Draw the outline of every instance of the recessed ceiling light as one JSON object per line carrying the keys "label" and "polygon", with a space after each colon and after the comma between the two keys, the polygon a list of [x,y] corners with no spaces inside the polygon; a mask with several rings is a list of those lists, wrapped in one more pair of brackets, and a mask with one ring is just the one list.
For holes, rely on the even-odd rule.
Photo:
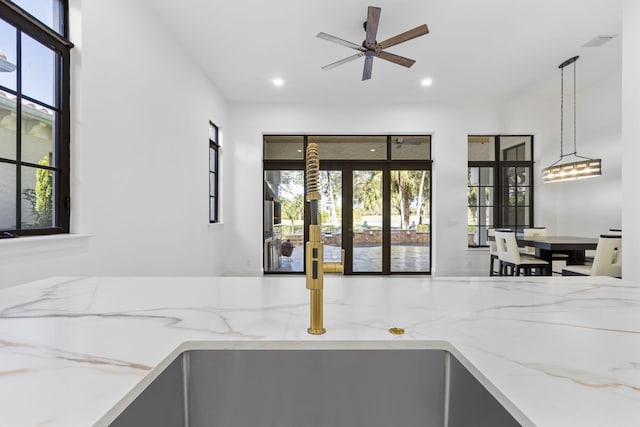
{"label": "recessed ceiling light", "polygon": [[297,149],[298,154],[299,153],[302,153],[302,149]]}
{"label": "recessed ceiling light", "polygon": [[612,35],[602,35],[594,38],[582,45],[582,47],[599,47],[611,40],[616,36]]}
{"label": "recessed ceiling light", "polygon": [[370,152],[375,152],[376,150],[377,149],[374,148],[370,149]]}
{"label": "recessed ceiling light", "polygon": [[272,81],[273,85],[277,87],[280,87],[284,85],[284,80],[281,78],[273,78]]}
{"label": "recessed ceiling light", "polygon": [[431,86],[433,82],[432,79],[428,78],[421,80],[421,84],[424,88],[425,87]]}

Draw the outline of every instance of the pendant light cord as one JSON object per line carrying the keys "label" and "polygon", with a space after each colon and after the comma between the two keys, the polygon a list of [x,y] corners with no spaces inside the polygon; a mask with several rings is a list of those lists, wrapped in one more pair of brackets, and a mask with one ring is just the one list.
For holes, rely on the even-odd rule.
{"label": "pendant light cord", "polygon": [[[581,156],[577,154],[577,104],[576,97],[577,91],[576,62],[579,57],[575,56],[562,63],[559,67],[561,70],[561,97],[560,101],[561,119],[560,150],[560,159],[552,164],[552,166],[560,162],[565,157],[572,155],[585,159],[591,159],[588,157]],[[564,154],[564,68],[573,63],[573,147],[574,151],[571,153]]]}
{"label": "pendant light cord", "polygon": [[567,155],[573,155],[578,158],[590,160],[592,158],[583,156],[577,154],[577,103],[576,99],[577,93],[577,80],[576,75],[577,61],[578,57],[577,56],[573,62],[573,132],[574,132],[573,136],[573,140],[574,144],[573,143],[574,152]]}
{"label": "pendant light cord", "polygon": [[564,123],[564,107],[563,109],[564,101],[564,67],[561,67],[561,103],[560,107],[561,111],[561,124],[560,147],[560,159],[564,158],[563,151],[563,137],[564,131],[563,133]]}
{"label": "pendant light cord", "polygon": [[577,92],[576,87],[576,62],[574,62],[573,65],[573,70],[574,74],[573,79],[573,97],[574,103],[573,108],[574,116],[573,121],[574,133],[573,138],[574,136],[574,150],[573,154],[577,156],[577,148],[576,139],[577,135],[576,118],[576,108],[577,110],[576,95]]}

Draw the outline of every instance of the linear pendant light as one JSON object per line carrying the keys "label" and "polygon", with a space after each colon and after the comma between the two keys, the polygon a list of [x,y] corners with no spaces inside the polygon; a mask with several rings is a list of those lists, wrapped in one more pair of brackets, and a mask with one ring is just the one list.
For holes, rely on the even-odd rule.
{"label": "linear pendant light", "polygon": [[[558,65],[561,70],[561,124],[560,147],[560,159],[548,167],[543,170],[543,179],[544,183],[557,182],[595,177],[601,175],[601,159],[594,159],[577,155],[576,134],[576,62],[579,56],[575,56]],[[564,125],[564,68],[573,63],[573,135],[574,143],[573,152],[565,154],[563,145]],[[569,156],[573,156],[579,160],[571,162],[563,162],[564,158]]]}

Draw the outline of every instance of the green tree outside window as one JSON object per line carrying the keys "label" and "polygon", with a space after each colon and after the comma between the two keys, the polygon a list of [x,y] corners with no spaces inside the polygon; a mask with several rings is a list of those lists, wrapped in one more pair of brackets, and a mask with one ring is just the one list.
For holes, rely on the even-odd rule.
{"label": "green tree outside window", "polygon": [[[53,219],[53,171],[46,169],[38,169],[36,172],[36,180],[35,189],[29,187],[23,191],[24,198],[30,203],[32,213],[35,218],[34,226],[48,226],[52,225]],[[38,163],[41,166],[49,166],[49,156],[45,155]]]}

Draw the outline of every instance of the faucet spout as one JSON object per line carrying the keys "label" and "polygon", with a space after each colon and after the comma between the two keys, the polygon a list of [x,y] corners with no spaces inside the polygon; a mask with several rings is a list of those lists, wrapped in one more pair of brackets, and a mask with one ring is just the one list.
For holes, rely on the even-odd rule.
{"label": "faucet spout", "polygon": [[326,331],[323,325],[323,245],[320,237],[319,204],[320,195],[318,182],[319,174],[319,150],[317,144],[311,143],[307,145],[306,156],[306,171],[307,201],[309,205],[311,215],[309,229],[309,240],[306,244],[306,286],[311,292],[311,305],[310,307],[311,325],[307,332],[315,335],[322,334]]}

